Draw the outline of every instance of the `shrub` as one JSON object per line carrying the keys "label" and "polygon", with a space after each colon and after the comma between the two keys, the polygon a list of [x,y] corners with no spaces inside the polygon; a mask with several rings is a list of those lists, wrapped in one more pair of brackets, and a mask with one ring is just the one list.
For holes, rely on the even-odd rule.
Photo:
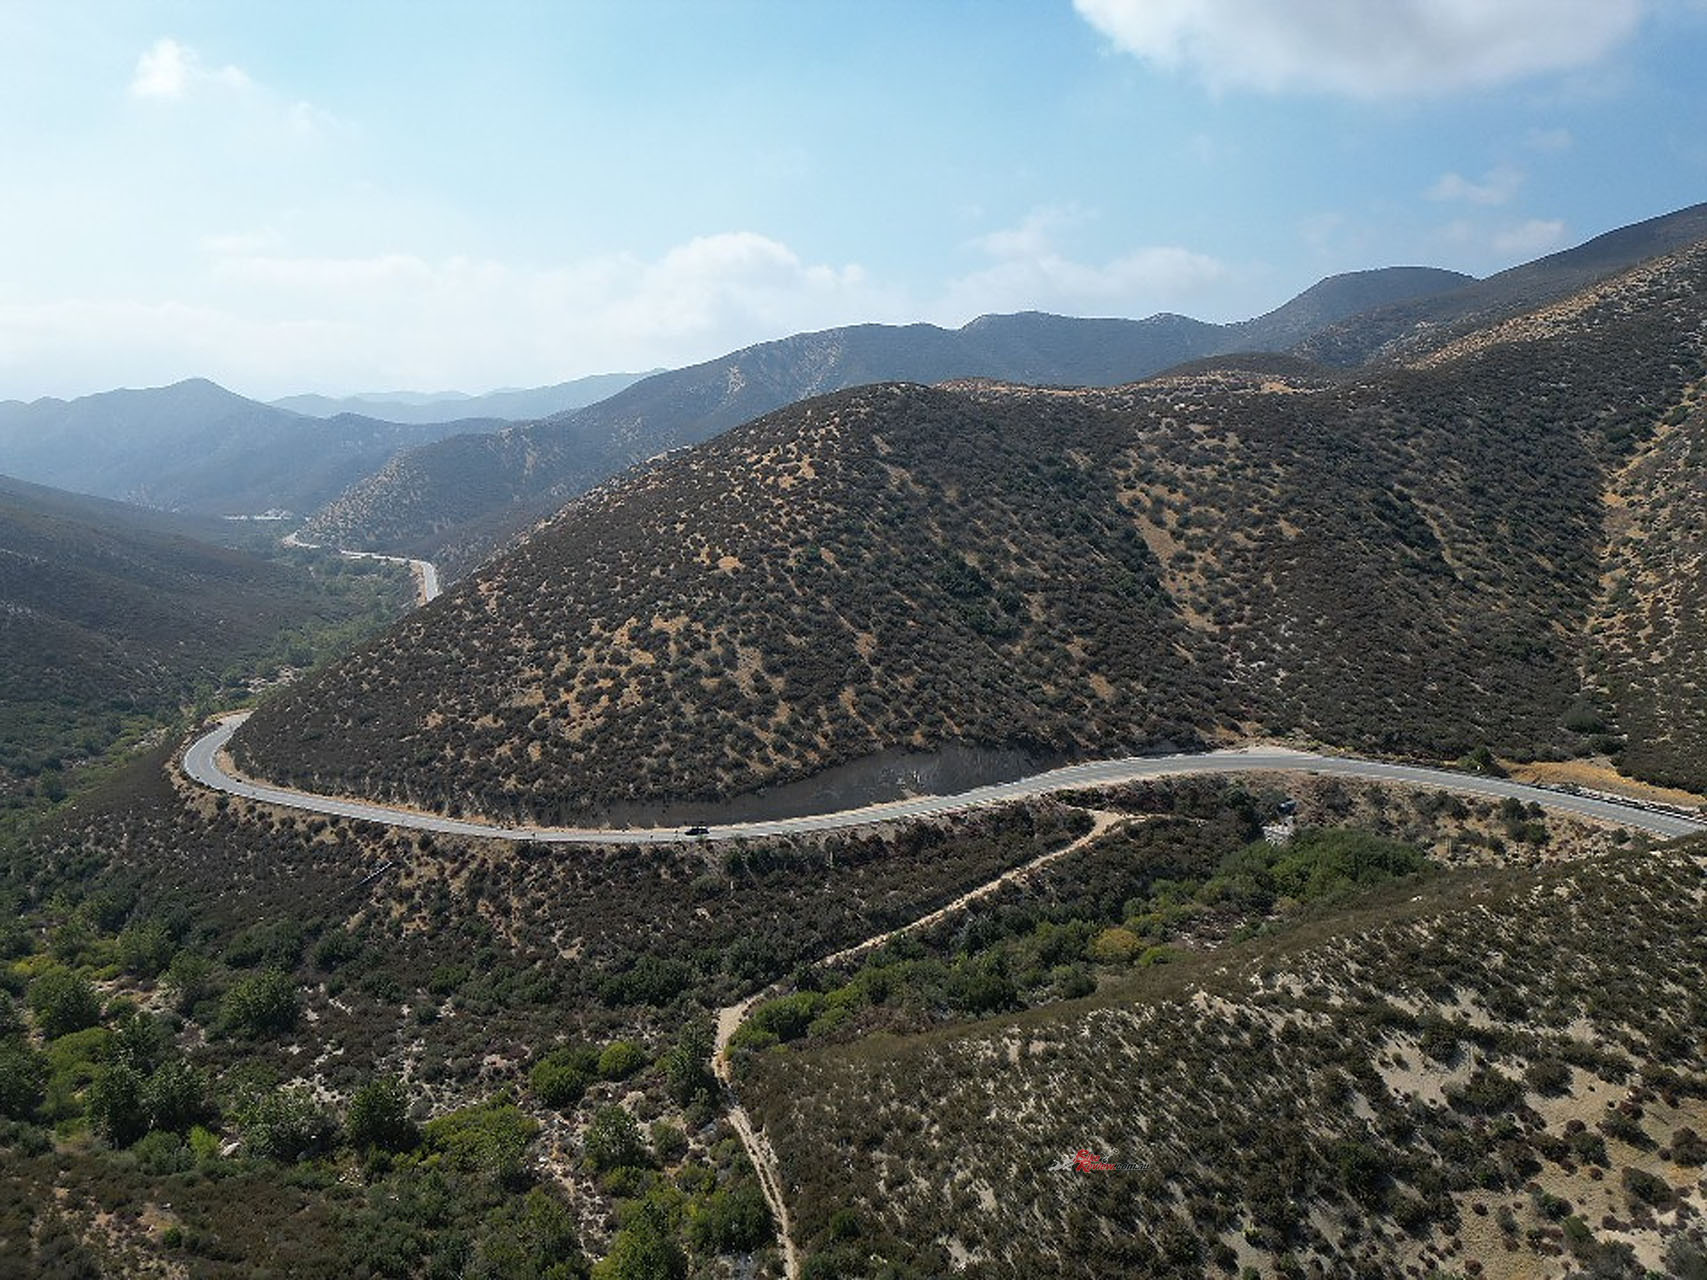
{"label": "shrub", "polygon": [[702,1253],[744,1253],[754,1251],[775,1239],[774,1219],[756,1182],[744,1179],[728,1188],[717,1190],[696,1208],[690,1220],[689,1237],[696,1250]]}
{"label": "shrub", "polygon": [[538,1131],[538,1124],[523,1114],[514,1104],[499,1095],[485,1103],[457,1110],[428,1122],[421,1132],[428,1149],[439,1153],[450,1167],[466,1171],[489,1174],[501,1182],[513,1183],[521,1174],[523,1153]]}
{"label": "shrub", "polygon": [[584,1148],[589,1165],[596,1173],[645,1163],[645,1151],[636,1120],[626,1109],[613,1104],[600,1107],[584,1135]]}
{"label": "shrub", "polygon": [[647,1060],[644,1051],[631,1042],[619,1040],[608,1045],[600,1055],[597,1064],[598,1074],[606,1080],[622,1080],[632,1075],[643,1067]]}
{"label": "shrub", "polygon": [[1524,1075],[1530,1088],[1542,1094],[1552,1096],[1564,1093],[1568,1089],[1572,1072],[1567,1064],[1557,1058],[1546,1058],[1530,1063]]}
{"label": "shrub", "polygon": [[48,1063],[41,1054],[19,1039],[0,1040],[0,1117],[15,1120],[29,1120],[42,1101],[48,1073]]}
{"label": "shrub", "polygon": [[239,1122],[245,1151],[258,1157],[283,1162],[291,1162],[330,1152],[336,1141],[338,1127],[333,1117],[319,1104],[306,1086],[296,1085],[275,1090],[263,1091],[253,1097],[240,1109]]}
{"label": "shrub", "polygon": [[1674,1197],[1673,1190],[1668,1182],[1652,1174],[1634,1167],[1625,1167],[1621,1175],[1621,1181],[1632,1203],[1638,1202],[1657,1208],[1669,1207]]}
{"label": "shrub", "polygon": [[192,951],[182,950],[174,956],[165,972],[165,982],[175,991],[175,1004],[179,1011],[186,1014],[191,1013],[198,1004],[213,993],[213,964],[206,957]]}
{"label": "shrub", "polygon": [[181,1056],[175,1056],[160,1063],[144,1084],[142,1098],[150,1128],[183,1132],[205,1117],[209,1110],[206,1079],[202,1072]]}
{"label": "shrub", "polygon": [[631,1216],[614,1238],[610,1253],[593,1271],[594,1280],[684,1280],[688,1272],[687,1258],[675,1240],[664,1214],[648,1204],[642,1211]]}
{"label": "shrub", "polygon": [[660,1120],[652,1124],[650,1131],[653,1153],[658,1162],[665,1165],[674,1164],[685,1156],[689,1148],[687,1136],[679,1125]]}
{"label": "shrub", "polygon": [[141,924],[129,926],[120,933],[117,940],[119,964],[127,971],[145,979],[152,979],[164,971],[172,960],[177,950],[176,944],[164,924],[155,919]]}
{"label": "shrub", "polygon": [[221,1023],[230,1031],[251,1037],[288,1030],[295,1025],[300,1013],[295,987],[287,975],[277,969],[269,969],[239,981],[227,991],[221,1003]]}
{"label": "shrub", "polygon": [[91,1124],[114,1147],[128,1146],[146,1132],[149,1124],[143,1098],[144,1079],[129,1064],[120,1062],[99,1067],[86,1092],[85,1102]]}
{"label": "shrub", "polygon": [[403,1083],[394,1077],[383,1077],[370,1081],[359,1088],[352,1097],[346,1121],[346,1135],[351,1145],[359,1151],[375,1148],[390,1151],[403,1151],[415,1145],[419,1137],[417,1129],[408,1116],[409,1098]]}
{"label": "shrub", "polygon": [[529,1082],[535,1095],[543,1105],[559,1110],[567,1110],[578,1104],[587,1087],[597,1078],[601,1056],[588,1046],[563,1046],[545,1055],[530,1069]]}
{"label": "shrub", "polygon": [[1121,927],[1114,927],[1102,930],[1090,943],[1087,952],[1089,958],[1100,963],[1124,963],[1130,961],[1139,951],[1142,942],[1132,930]]}
{"label": "shrub", "polygon": [[100,1002],[92,986],[86,978],[61,967],[52,967],[38,976],[29,988],[28,1003],[43,1037],[52,1039],[94,1026],[100,1019]]}

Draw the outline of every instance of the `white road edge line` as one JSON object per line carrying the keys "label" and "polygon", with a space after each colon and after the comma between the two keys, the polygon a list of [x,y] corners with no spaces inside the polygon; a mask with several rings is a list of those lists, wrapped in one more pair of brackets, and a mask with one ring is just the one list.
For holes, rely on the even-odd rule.
{"label": "white road edge line", "polygon": [[216,791],[270,805],[409,829],[489,839],[584,845],[645,845],[775,837],[842,830],[946,814],[1040,797],[1064,791],[1124,784],[1178,775],[1292,771],[1344,776],[1502,799],[1508,798],[1669,838],[1707,833],[1707,813],[1698,818],[1490,777],[1463,774],[1417,766],[1267,747],[1087,762],[949,796],[927,795],[823,814],[718,825],[702,836],[677,827],[635,828],[528,827],[448,817],[283,787],[231,776],[217,759],[249,712],[228,714],[186,749],[181,768],[190,780]]}

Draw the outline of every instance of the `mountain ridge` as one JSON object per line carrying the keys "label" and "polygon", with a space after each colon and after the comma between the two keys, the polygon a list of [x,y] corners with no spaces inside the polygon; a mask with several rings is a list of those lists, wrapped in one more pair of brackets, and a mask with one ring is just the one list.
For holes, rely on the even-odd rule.
{"label": "mountain ridge", "polygon": [[522,527],[629,465],[710,436],[806,396],[868,382],[901,380],[931,383],[964,376],[1047,384],[1118,385],[1190,359],[1265,342],[1289,342],[1310,309],[1325,317],[1354,299],[1457,286],[1467,277],[1433,268],[1390,268],[1330,278],[1266,315],[1225,327],[1167,313],[1139,320],[1061,317],[1038,312],[981,316],[954,330],[921,323],[899,326],[864,324],[791,335],[647,379],[596,405],[480,438],[457,437],[401,455],[312,516],[306,535],[318,541],[427,555],[465,569]]}
{"label": "mountain ridge", "polygon": [[[1692,412],[1707,363],[1707,243],[1647,264],[1446,359],[1352,376],[1213,371],[1109,389],[1041,389],[997,383],[866,385],[793,405],[600,487],[373,647],[264,705],[233,742],[238,764],[268,781],[547,822],[667,799],[723,800],[898,748],[928,752],[953,743],[1075,758],[1286,734],[1361,750],[1451,759],[1482,745],[1516,757],[1585,752],[1665,691],[1616,685],[1588,625],[1604,592],[1606,496],[1615,473]],[[1672,720],[1646,765],[1699,781],[1707,761],[1701,730]],[[1646,590],[1698,590],[1699,569],[1679,563]],[[1658,652],[1633,631],[1634,662]],[[1687,681],[1681,644],[1664,661]]]}
{"label": "mountain ridge", "polygon": [[509,387],[476,394],[457,392],[431,393],[396,392],[359,394],[341,397],[307,394],[287,396],[267,402],[273,406],[315,417],[331,417],[343,412],[382,417],[386,421],[411,424],[452,422],[474,418],[513,421],[534,420],[594,403],[662,370],[655,369],[640,373],[597,374],[539,387]]}
{"label": "mountain ridge", "polygon": [[117,389],[68,400],[0,401],[0,456],[17,477],[56,488],[145,505],[209,515],[255,514],[274,509],[306,512],[376,468],[400,448],[464,430],[489,429],[499,424],[474,420],[447,424],[410,425],[350,413],[320,420],[250,400],[202,377],[154,388]]}

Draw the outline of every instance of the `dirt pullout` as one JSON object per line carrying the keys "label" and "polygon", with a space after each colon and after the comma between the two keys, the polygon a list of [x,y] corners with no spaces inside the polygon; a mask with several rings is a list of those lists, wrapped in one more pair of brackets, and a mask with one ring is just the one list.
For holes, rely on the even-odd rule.
{"label": "dirt pullout", "polygon": [[1546,785],[1572,785],[1652,803],[1672,805],[1684,808],[1707,808],[1707,796],[1681,789],[1648,784],[1622,775],[1603,758],[1551,762],[1515,763],[1501,760],[1501,764],[1514,781]]}

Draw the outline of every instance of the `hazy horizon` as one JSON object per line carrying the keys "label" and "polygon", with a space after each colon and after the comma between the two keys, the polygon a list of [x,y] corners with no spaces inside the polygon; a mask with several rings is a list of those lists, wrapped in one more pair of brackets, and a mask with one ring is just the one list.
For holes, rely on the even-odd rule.
{"label": "hazy horizon", "polygon": [[191,2],[10,7],[0,62],[0,130],[11,165],[10,199],[0,204],[0,398],[30,400],[207,377],[251,398],[541,386],[614,371],[678,367],[793,332],[864,322],[961,324],[979,314],[1024,311],[1137,318],[1169,310],[1220,323],[1262,314],[1329,274],[1394,265],[1440,266],[1481,276],[1707,197],[1707,115],[1695,74],[1707,45],[1707,7],[1694,0],[1507,0],[1464,7],[1409,0],[1370,10],[1321,1],[1216,0],[1186,7],[1103,0],[1026,7],[706,4],[295,7],[282,10]]}

